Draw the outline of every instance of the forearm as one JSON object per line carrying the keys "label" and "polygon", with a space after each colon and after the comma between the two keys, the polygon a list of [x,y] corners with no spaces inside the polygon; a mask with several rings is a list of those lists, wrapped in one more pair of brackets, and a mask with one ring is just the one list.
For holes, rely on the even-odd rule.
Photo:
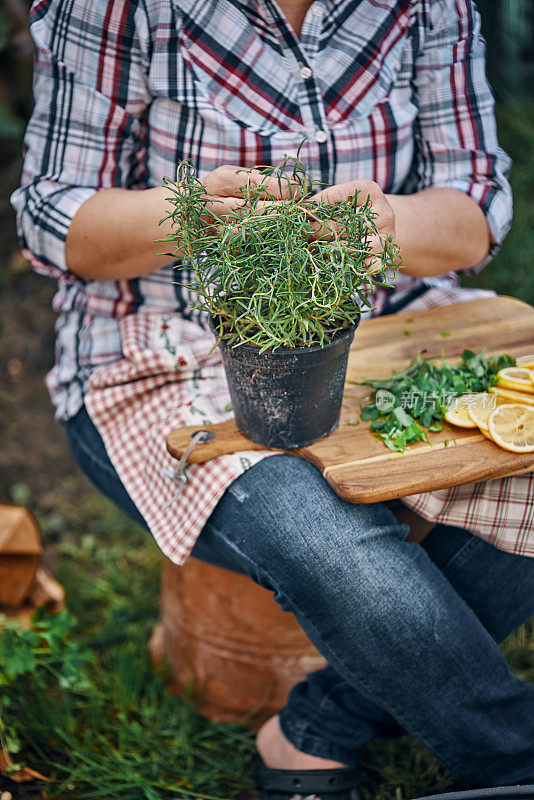
{"label": "forearm", "polygon": [[[136,191],[114,188],[100,191],[82,205],[72,220],[66,241],[66,259],[70,270],[84,279],[117,280],[139,277],[159,268],[169,261],[169,256],[160,254],[172,252],[174,245],[153,241],[171,232],[170,222],[157,226],[169,210],[168,191],[164,186],[151,189]],[[395,231],[406,273],[415,277],[436,276],[453,270],[466,269],[479,263],[488,255],[490,240],[489,229],[483,212],[471,198],[457,190],[445,188],[430,188],[412,195],[386,195],[395,215]]]}
{"label": "forearm", "polygon": [[[169,262],[169,253],[175,253],[176,241],[154,242],[174,232],[170,218],[158,227],[158,223],[173,209],[169,202],[172,192],[169,187],[163,186],[145,190],[106,189],[94,195],[82,204],[72,220],[67,237],[66,248],[67,265],[72,272],[86,279],[105,280],[118,280],[139,277],[157,269]],[[244,185],[251,181],[257,186],[260,182],[268,198],[289,197],[292,190],[289,184],[281,183],[274,177],[267,179],[260,173],[243,167],[223,165],[210,172],[202,181],[207,200],[205,206],[207,222],[220,215],[231,213],[243,204]]]}
{"label": "forearm", "polygon": [[169,193],[163,186],[152,189],[135,191],[117,188],[105,189],[94,195],[81,206],[71,222],[66,241],[66,258],[69,269],[78,276],[91,280],[118,280],[139,277],[161,267],[170,260],[169,256],[159,254],[173,251],[173,243],[155,243],[155,239],[161,238],[170,232],[170,223],[158,224],[170,208],[166,198]]}
{"label": "forearm", "polygon": [[405,273],[415,277],[437,276],[451,271],[465,269],[479,264],[488,254],[490,243],[490,232],[483,212],[475,202],[462,192],[447,188],[430,188],[412,195],[387,195],[387,199],[394,210],[396,239],[400,247]]}

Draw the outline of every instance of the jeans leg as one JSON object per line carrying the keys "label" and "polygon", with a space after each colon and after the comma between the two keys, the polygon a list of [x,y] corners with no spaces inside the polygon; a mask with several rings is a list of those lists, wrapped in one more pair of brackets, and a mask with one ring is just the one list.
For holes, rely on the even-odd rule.
{"label": "jeans leg", "polygon": [[534,559],[505,552],[460,528],[438,525],[428,535],[421,545],[429,556],[447,578],[457,592],[467,603],[496,642],[501,642],[515,630],[534,616]]}
{"label": "jeans leg", "polygon": [[[307,696],[295,694],[295,702],[287,708],[295,719],[288,736],[300,750],[354,764],[358,747],[373,736],[393,734],[406,727],[456,774],[462,777],[462,747],[452,748],[452,758],[447,757],[449,734],[443,743],[435,724],[405,724],[402,709],[411,695],[402,696],[402,682],[394,681],[391,689],[400,686],[400,696],[391,703],[380,691],[380,679],[386,680],[396,661],[402,667],[406,648],[393,649],[387,619],[383,620],[388,643],[380,659],[380,608],[389,597],[380,592],[374,609],[362,591],[367,566],[380,569],[379,550],[385,553],[384,574],[369,584],[369,600],[383,581],[383,590],[391,578],[391,553],[402,544],[405,532],[382,506],[353,506],[337,499],[315,469],[293,457],[274,457],[251,469],[225,494],[192,553],[205,561],[246,574],[271,589],[282,606],[294,610],[311,639],[322,650],[322,636],[313,629],[316,606],[320,613],[324,598],[329,599],[331,579],[347,575],[345,552],[357,557],[340,588],[354,586],[352,614],[346,616],[349,633],[355,607],[362,625],[367,617],[376,624],[366,634],[377,653],[376,680],[358,679],[358,670],[350,671],[351,659],[330,657],[330,637],[337,652],[338,638],[330,632],[323,653],[335,664],[310,676]],[[435,531],[425,540],[426,558],[424,569],[418,570],[419,555],[414,560],[414,574],[427,573],[433,561],[448,578],[449,592],[470,606],[494,639],[501,639],[531,614],[533,560],[507,555],[459,530],[446,536]],[[525,775],[525,746],[532,754],[532,729],[524,726],[525,716],[532,721],[532,688],[513,679],[495,648],[491,651],[499,671],[489,678],[489,706],[493,682],[503,673],[506,679],[495,701],[501,700],[504,720],[484,750],[484,702],[479,709],[482,758],[493,759],[492,744],[495,739],[497,782],[534,780],[528,755]],[[103,442],[84,408],[65,425],[70,446],[82,470],[116,505],[146,529],[146,523],[121,483],[107,455]],[[304,601],[302,613],[292,597],[301,593],[291,590],[285,595],[261,563],[272,566],[273,576],[281,571],[280,586],[307,586],[305,568],[309,564],[311,578],[311,610]],[[423,599],[428,587],[405,581],[405,586],[413,587],[407,609],[393,605],[391,619],[402,621],[409,610],[418,611],[414,598]],[[407,671],[406,683],[411,690],[417,682],[417,667],[423,665],[421,642],[417,637],[406,661],[415,671]],[[406,554],[416,546],[405,542],[396,568],[400,580],[406,567]],[[478,759],[468,759],[474,782],[490,783],[489,775],[479,778]],[[506,731],[507,723],[512,736],[503,738],[503,756],[499,761],[499,731]],[[524,703],[525,714],[514,715],[515,691]],[[463,718],[454,705],[450,706],[453,731]],[[473,672],[472,681],[483,688],[486,677],[484,670]],[[429,683],[438,691],[440,671],[431,680],[419,681],[420,691]],[[438,710],[447,707],[449,687],[445,686]],[[466,629],[458,644],[476,645],[476,636],[471,642]],[[365,654],[366,636],[351,643]],[[416,635],[419,620],[416,612],[409,621]],[[321,546],[324,551],[324,569],[319,579]],[[434,656],[438,661],[442,637],[438,637]],[[466,716],[476,723],[476,704]],[[404,628],[400,631],[402,643],[411,641]],[[297,559],[299,569],[291,576],[292,559]],[[517,754],[514,773],[506,765]],[[327,590],[314,596],[315,588],[324,585]],[[337,515],[344,521],[339,531],[336,526]],[[363,560],[366,548],[370,557],[368,566]],[[361,660],[372,667],[372,657]],[[314,739],[314,717],[319,729]],[[335,609],[341,593],[335,592]],[[469,735],[476,738],[477,724]],[[422,703],[422,711],[426,713],[428,704]]]}
{"label": "jeans leg", "polygon": [[65,422],[64,426],[68,443],[72,453],[80,468],[99,490],[130,518],[142,527],[148,530],[146,522],[120,480],[109,458],[103,441],[99,433],[83,406],[76,415]]}
{"label": "jeans leg", "polygon": [[[275,456],[258,464],[239,479],[239,492],[229,489],[213,513],[206,531],[238,557],[252,579],[273,590],[282,607],[295,613],[302,627],[339,676],[373,707],[379,707],[438,757],[456,778],[479,785],[534,781],[534,687],[514,677],[496,644],[476,615],[421,546],[404,541],[407,531],[383,505],[356,506],[340,500],[312,466],[291,456]],[[317,738],[313,754],[355,764],[361,740],[370,737],[359,729],[357,738],[340,747],[327,733]]]}
{"label": "jeans leg", "polygon": [[[517,556],[501,551],[462,529],[439,525],[427,537],[422,545],[432,560],[447,578],[456,592],[461,595],[496,642],[500,642],[534,614],[534,559]],[[319,749],[325,734],[340,747],[347,741],[364,743],[373,738],[389,738],[405,732],[392,716],[363,696],[331,667],[327,667],[311,674],[292,689],[287,704],[280,712],[280,720],[283,731],[299,749],[308,752]]]}

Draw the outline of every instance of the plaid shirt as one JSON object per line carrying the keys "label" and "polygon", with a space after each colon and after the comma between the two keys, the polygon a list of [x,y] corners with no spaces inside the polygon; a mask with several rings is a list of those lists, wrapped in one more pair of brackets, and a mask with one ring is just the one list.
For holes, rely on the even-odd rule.
{"label": "plaid shirt", "polygon": [[[276,163],[306,140],[300,154],[316,180],[328,185],[359,178],[372,178],[388,193],[412,193],[430,186],[452,187],[466,193],[483,208],[497,246],[511,223],[511,193],[506,177],[510,162],[497,143],[491,93],[486,81],[479,18],[471,0],[316,0],[307,13],[299,40],[271,0],[39,0],[32,5],[30,24],[36,46],[35,107],[26,135],[22,186],[13,196],[22,248],[36,270],[60,281],[53,307],[58,311],[56,361],[47,382],[60,419],[74,415],[102,380],[120,385],[127,348],[125,341],[128,320],[172,315],[178,340],[191,323],[201,338],[203,320],[193,308],[195,298],[175,282],[189,279],[187,266],[176,262],[135,280],[85,281],[69,272],[65,259],[65,242],[69,224],[81,204],[100,189],[116,186],[137,189],[160,185],[164,176],[174,176],[178,161],[189,158],[201,176],[222,164],[248,165]],[[420,280],[400,277],[397,295],[407,296],[421,285],[451,289],[455,277]],[[165,549],[177,560],[183,560],[202,524],[202,514],[183,534],[183,543]],[[204,376],[202,358],[192,372],[186,369],[179,374],[183,401]],[[165,381],[151,374],[146,383],[157,393]],[[376,299],[376,311],[381,312],[389,299],[383,292]],[[221,388],[206,381],[202,385],[207,398]],[[219,499],[209,490],[203,513]],[[124,456],[116,452],[117,469]]]}

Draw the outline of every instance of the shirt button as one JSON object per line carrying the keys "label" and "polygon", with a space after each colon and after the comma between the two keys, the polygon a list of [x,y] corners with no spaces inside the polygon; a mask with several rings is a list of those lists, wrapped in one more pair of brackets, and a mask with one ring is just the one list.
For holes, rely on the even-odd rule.
{"label": "shirt button", "polygon": [[323,130],[317,130],[315,134],[315,138],[316,142],[320,143],[324,143],[327,141],[328,137],[327,133]]}
{"label": "shirt button", "polygon": [[312,8],[312,15],[316,17],[321,17],[323,12],[322,9],[319,5],[314,5]]}
{"label": "shirt button", "polygon": [[303,66],[300,70],[300,74],[301,78],[306,79],[310,78],[312,75],[312,70],[308,67],[307,66]]}

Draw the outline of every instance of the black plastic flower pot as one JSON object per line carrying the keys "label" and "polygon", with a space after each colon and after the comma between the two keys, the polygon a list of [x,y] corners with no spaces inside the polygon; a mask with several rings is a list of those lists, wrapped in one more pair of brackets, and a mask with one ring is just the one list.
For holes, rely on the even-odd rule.
{"label": "black plastic flower pot", "polygon": [[223,340],[219,343],[237,425],[242,432],[254,442],[270,448],[293,449],[306,446],[332,431],[338,425],[345,379],[349,349],[359,322],[359,317],[357,322],[326,345],[289,349],[281,348],[260,352],[260,348],[247,345],[229,346]]}

